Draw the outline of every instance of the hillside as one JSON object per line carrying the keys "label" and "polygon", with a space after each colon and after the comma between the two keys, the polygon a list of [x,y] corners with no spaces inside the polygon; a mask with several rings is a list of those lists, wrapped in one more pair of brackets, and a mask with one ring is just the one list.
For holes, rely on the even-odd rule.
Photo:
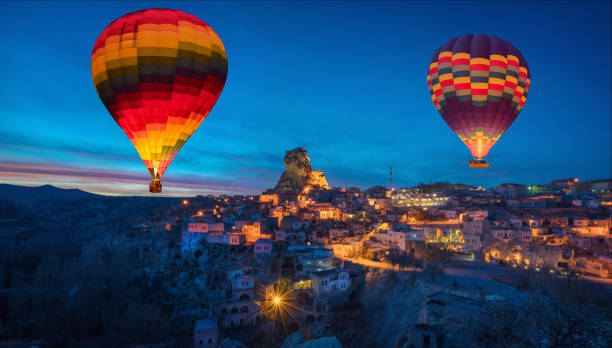
{"label": "hillside", "polygon": [[94,194],[77,189],[64,189],[49,185],[45,185],[36,187],[32,187],[4,184],[0,184],[0,198],[10,201],[20,203],[24,203],[28,204],[38,200],[63,201],[69,201],[90,198],[99,197],[99,195]]}

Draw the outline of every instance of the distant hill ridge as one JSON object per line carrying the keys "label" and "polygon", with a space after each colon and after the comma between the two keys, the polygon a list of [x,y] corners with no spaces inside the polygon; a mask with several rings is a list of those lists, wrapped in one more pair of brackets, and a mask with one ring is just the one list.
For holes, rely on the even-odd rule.
{"label": "distant hill ridge", "polygon": [[68,200],[74,200],[88,198],[99,197],[99,195],[83,191],[79,189],[64,189],[49,185],[33,187],[5,184],[0,184],[0,198],[15,202],[27,203],[36,200],[59,200],[63,201]]}

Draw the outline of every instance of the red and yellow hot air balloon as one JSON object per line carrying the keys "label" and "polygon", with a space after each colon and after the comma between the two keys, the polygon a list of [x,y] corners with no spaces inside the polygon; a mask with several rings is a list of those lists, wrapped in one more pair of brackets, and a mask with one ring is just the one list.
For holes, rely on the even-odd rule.
{"label": "red and yellow hot air balloon", "polygon": [[150,192],[161,192],[161,179],[167,168],[183,145],[208,115],[219,97],[227,78],[227,57],[222,41],[209,25],[194,16],[180,11],[168,9],[147,9],[127,14],[110,23],[99,36],[93,47],[91,66],[93,81],[98,94],[113,118],[126,133],[144,162],[153,180],[150,184]]}
{"label": "red and yellow hot air balloon", "polygon": [[485,159],[491,148],[512,123],[524,106],[530,87],[530,74],[526,61],[520,52],[508,42],[494,36],[466,34],[448,41],[436,50],[429,66],[427,81],[433,103],[445,121],[450,127],[469,148],[473,158],[470,162],[470,167],[489,168]]}

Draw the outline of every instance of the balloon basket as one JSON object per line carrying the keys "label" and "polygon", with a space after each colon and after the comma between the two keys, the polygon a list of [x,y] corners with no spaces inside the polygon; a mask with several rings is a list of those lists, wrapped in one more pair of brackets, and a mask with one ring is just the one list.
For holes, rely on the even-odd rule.
{"label": "balloon basket", "polygon": [[152,193],[161,193],[162,191],[162,187],[161,182],[157,180],[153,180],[149,185],[149,191]]}
{"label": "balloon basket", "polygon": [[470,168],[489,168],[489,164],[486,161],[482,160],[470,160],[469,165]]}

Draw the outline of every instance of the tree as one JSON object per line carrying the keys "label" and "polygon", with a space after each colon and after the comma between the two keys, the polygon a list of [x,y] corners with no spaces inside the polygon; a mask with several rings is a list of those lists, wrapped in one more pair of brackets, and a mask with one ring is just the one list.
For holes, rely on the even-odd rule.
{"label": "tree", "polygon": [[398,249],[394,247],[392,248],[391,248],[386,252],[386,256],[387,260],[392,267],[393,270],[395,270],[395,266],[399,265],[402,254],[402,252]]}
{"label": "tree", "polygon": [[450,254],[451,254],[448,250],[441,248],[443,247],[441,243],[434,243],[426,245],[424,249],[425,255],[424,253],[423,257],[426,261],[430,261],[437,262],[446,261],[450,259]]}
{"label": "tree", "polygon": [[399,265],[405,267],[407,267],[412,266],[414,261],[413,257],[409,254],[404,252],[404,253],[401,254],[399,260]]}
{"label": "tree", "polygon": [[424,267],[423,270],[424,274],[425,274],[430,278],[431,282],[435,281],[437,277],[441,276],[444,274],[444,270],[442,266],[437,263],[433,262],[427,262]]}
{"label": "tree", "polygon": [[414,259],[412,263],[415,268],[422,268],[423,266],[423,260],[421,259]]}

